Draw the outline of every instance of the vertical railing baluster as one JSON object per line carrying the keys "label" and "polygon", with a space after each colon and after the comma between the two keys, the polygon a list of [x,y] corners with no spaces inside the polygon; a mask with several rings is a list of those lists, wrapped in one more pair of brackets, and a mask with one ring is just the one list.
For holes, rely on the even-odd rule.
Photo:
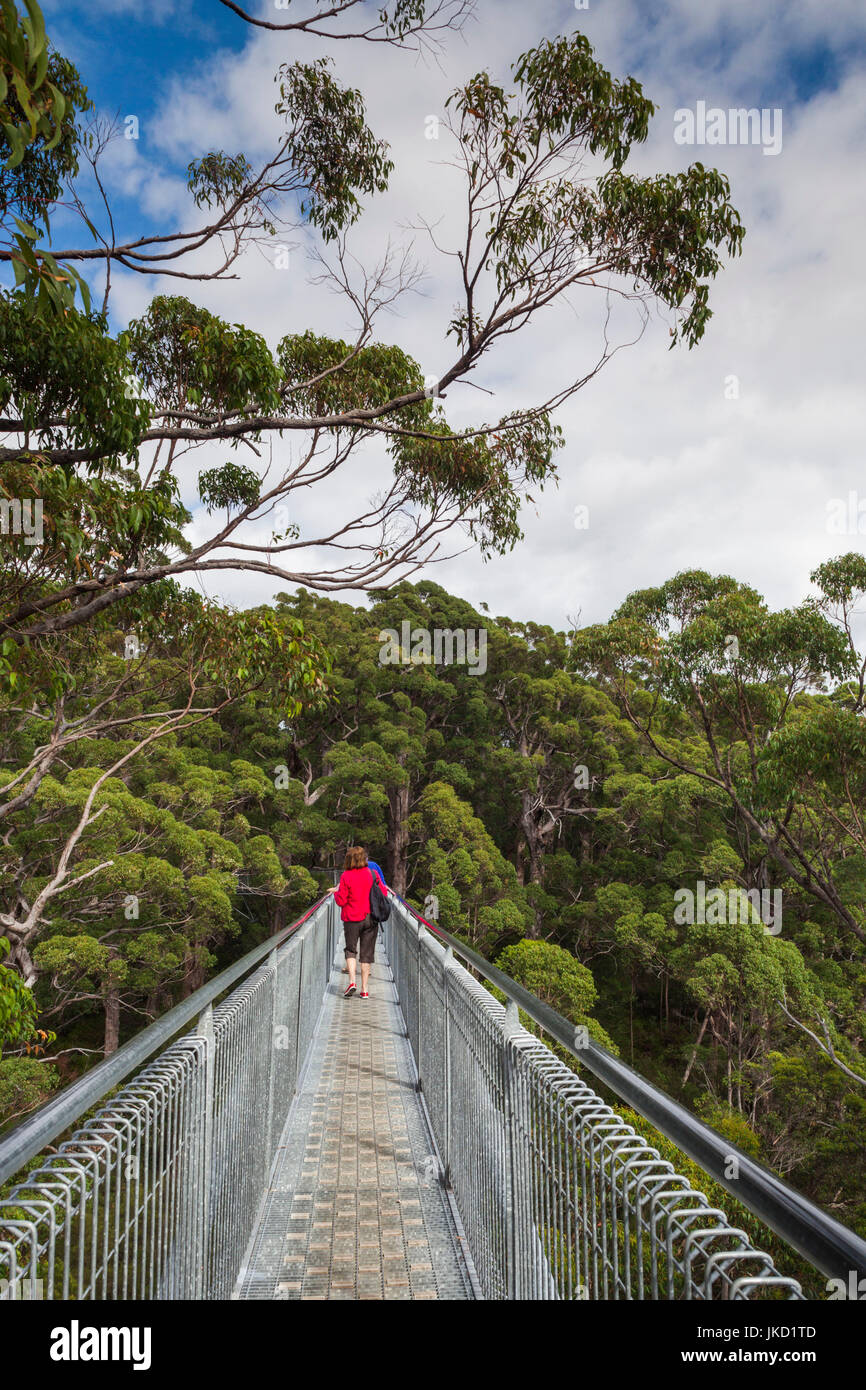
{"label": "vertical railing baluster", "polygon": [[279,1025],[278,1012],[279,1005],[278,990],[278,974],[277,953],[276,948],[268,957],[268,966],[271,972],[271,1020],[270,1037],[268,1041],[268,1088],[265,1163],[265,1177],[267,1181],[273,1155],[274,1137],[274,1102],[276,1059],[276,1030]]}
{"label": "vertical railing baluster", "polygon": [[209,1004],[197,1020],[196,1032],[204,1041],[204,1071],[205,1077],[201,1164],[199,1169],[198,1188],[199,1199],[198,1204],[200,1217],[198,1226],[195,1257],[196,1285],[194,1297],[200,1300],[208,1297],[208,1277],[212,1165],[214,1106],[215,1037],[212,1005]]}
{"label": "vertical railing baluster", "polygon": [[504,1168],[505,1198],[504,1203],[505,1215],[507,1298],[512,1301],[520,1298],[520,1283],[518,1267],[516,1166],[515,1153],[516,1147],[512,1045],[511,1040],[520,1028],[517,1005],[510,999],[506,1006],[502,1032],[505,1159]]}
{"label": "vertical railing baluster", "polygon": [[301,1052],[304,967],[305,938],[302,934],[298,939],[297,949],[298,957],[298,991],[296,1025],[296,1090],[302,1067],[303,1060]]}
{"label": "vertical railing baluster", "polygon": [[444,1055],[444,1118],[443,1129],[445,1150],[442,1156],[443,1160],[445,1185],[451,1187],[452,1114],[451,1043],[450,1003],[448,985],[449,966],[454,958],[452,946],[448,945],[443,958]]}
{"label": "vertical railing baluster", "polygon": [[425,932],[424,926],[419,923],[417,930],[417,978],[416,1001],[416,1047],[417,1053],[416,1058],[418,1077],[418,1087],[419,1091],[423,1089],[422,1067],[422,968],[421,964],[422,952],[421,940]]}

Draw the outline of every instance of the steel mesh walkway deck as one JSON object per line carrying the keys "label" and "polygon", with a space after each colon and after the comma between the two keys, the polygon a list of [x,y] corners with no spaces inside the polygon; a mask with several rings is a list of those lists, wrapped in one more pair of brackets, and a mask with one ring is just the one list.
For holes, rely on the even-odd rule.
{"label": "steel mesh walkway deck", "polygon": [[342,998],[346,978],[335,964],[308,1068],[283,1133],[245,1268],[240,1273],[237,1296],[243,1299],[472,1299],[475,1282],[449,1198],[440,1180],[438,1160],[416,1084],[416,1073],[391,973],[380,944],[372,974],[370,1000]]}

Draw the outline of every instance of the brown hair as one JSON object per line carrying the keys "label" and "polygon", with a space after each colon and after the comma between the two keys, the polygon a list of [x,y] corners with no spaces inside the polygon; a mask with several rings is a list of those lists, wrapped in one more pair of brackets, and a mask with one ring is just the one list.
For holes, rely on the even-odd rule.
{"label": "brown hair", "polygon": [[367,851],[362,847],[351,847],[347,849],[344,864],[344,870],[348,870],[365,867],[367,864]]}

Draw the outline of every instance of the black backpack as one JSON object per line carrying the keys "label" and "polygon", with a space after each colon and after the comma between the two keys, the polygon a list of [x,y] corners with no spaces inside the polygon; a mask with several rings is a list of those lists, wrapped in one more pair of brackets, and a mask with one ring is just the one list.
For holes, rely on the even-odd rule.
{"label": "black backpack", "polygon": [[391,907],[386,895],[382,890],[378,876],[375,871],[370,870],[373,881],[370,892],[370,914],[374,922],[380,923],[389,920]]}

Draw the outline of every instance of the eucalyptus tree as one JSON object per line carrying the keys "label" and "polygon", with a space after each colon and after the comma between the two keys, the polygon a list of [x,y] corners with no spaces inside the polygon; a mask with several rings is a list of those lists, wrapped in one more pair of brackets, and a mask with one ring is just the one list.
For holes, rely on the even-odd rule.
{"label": "eucalyptus tree", "polygon": [[[4,879],[0,892],[0,926],[11,945],[9,959],[31,988],[39,981],[41,942],[57,934],[59,920],[73,921],[72,935],[88,934],[91,940],[138,937],[144,928],[137,915],[122,923],[127,897],[146,899],[153,860],[141,858],[142,846],[171,838],[169,778],[158,775],[166,755],[159,748],[196,740],[226,708],[266,690],[271,705],[290,716],[323,695],[325,662],[319,644],[270,610],[230,613],[166,582],[149,590],[151,609],[146,622],[138,606],[136,631],[126,634],[103,618],[65,640],[61,661],[46,662],[37,648],[2,701],[4,718],[0,738],[0,805],[5,831],[0,851]],[[216,880],[200,884],[205,899],[218,886],[222,904],[242,869],[264,872],[253,842],[249,863],[233,845],[219,852]],[[195,893],[175,873],[176,902],[166,920],[187,919]],[[226,911],[201,908],[202,942],[226,928]],[[246,773],[238,763],[222,796],[231,804],[243,799]],[[197,977],[202,958],[191,932],[189,951],[180,950],[182,973]],[[206,866],[209,857],[200,846],[178,862]],[[103,958],[117,960],[121,953],[106,945]],[[190,772],[200,792],[204,772]],[[276,857],[266,876],[279,877]],[[50,955],[55,974],[58,960],[56,943]],[[241,824],[234,839],[250,840]],[[124,615],[120,604],[111,617]]]}
{"label": "eucalyptus tree", "polygon": [[592,817],[598,813],[598,794],[607,776],[622,769],[621,759],[634,735],[604,693],[565,669],[569,660],[567,635],[533,623],[514,623],[500,617],[489,629],[489,676],[486,687],[500,733],[500,746],[494,756],[498,776],[520,805],[513,852],[520,879],[535,884],[542,883],[544,855],[575,841],[586,844]]}
{"label": "eucalyptus tree", "polygon": [[[159,295],[140,320],[112,339],[101,314],[45,315],[26,285],[0,299],[0,339],[8,362],[0,386],[3,427],[13,441],[0,449],[0,465],[26,466],[32,495],[41,497],[53,471],[96,478],[128,494],[138,524],[121,524],[116,548],[82,576],[64,550],[68,573],[47,590],[42,560],[34,553],[26,583],[0,617],[3,632],[17,645],[63,633],[162,579],[231,569],[252,571],[322,591],[384,588],[443,554],[444,535],[458,526],[486,553],[508,551],[520,537],[518,512],[524,489],[553,481],[560,434],[551,412],[610,360],[611,344],[552,387],[547,397],[457,432],[450,427],[440,399],[449,386],[472,380],[502,344],[540,318],[551,305],[576,294],[628,297],[646,314],[653,304],[669,315],[673,339],[696,345],[707,326],[709,286],[727,254],[738,254],[744,233],[723,176],[698,164],[683,173],[642,178],[624,171],[631,148],[646,139],[653,106],[634,79],[616,80],[597,62],[585,37],[578,34],[541,43],[514,63],[512,96],[483,72],[453,93],[444,124],[464,186],[464,226],[451,258],[457,307],[441,329],[454,345],[432,389],[415,361],[398,346],[374,340],[376,319],[416,279],[399,252],[356,274],[343,236],[366,198],[384,185],[391,167],[383,143],[368,132],[358,92],[342,90],[320,62],[284,74],[278,108],[289,124],[276,185],[253,175],[242,155],[206,154],[190,170],[190,196],[222,210],[206,240],[237,236],[239,248],[273,225],[270,197],[313,225],[336,249],[325,275],[346,297],[358,321],[355,337],[344,342],[309,330],[287,334],[272,353],[260,336],[181,299]],[[178,461],[206,441],[257,448],[280,437],[294,441],[293,458],[266,477],[262,464],[229,464],[200,478],[201,500],[229,513],[197,545],[163,554],[166,515],[143,509],[143,495],[157,489],[175,498]],[[358,517],[335,506],[333,523],[302,535],[292,517],[294,495],[312,485],[335,488],[360,451],[378,438],[388,445],[393,481]],[[64,263],[134,261],[132,249],[98,243],[93,249],[57,249]],[[202,249],[194,234],[165,234],[146,252],[150,271],[165,267],[159,256]],[[33,335],[43,359],[57,363],[49,385],[33,366]],[[579,173],[587,156],[596,158],[604,171],[593,181]],[[419,8],[398,5],[393,17],[398,26]],[[270,541],[249,528],[275,520]]]}
{"label": "eucalyptus tree", "polygon": [[[772,931],[749,970],[736,954],[750,935],[767,933],[766,923],[719,924],[720,946],[706,945],[705,961],[683,976],[680,966],[707,928],[693,924],[670,957],[675,973],[705,1010],[696,1046],[709,1026],[728,1059],[728,1090],[742,1074],[739,1057],[758,1058],[766,1070],[771,1034],[780,1041],[794,1029],[856,1088],[862,1088],[863,980],[866,927],[862,904],[865,865],[861,810],[864,781],[861,684],[863,664],[854,640],[853,613],[866,585],[862,557],[849,555],[822,565],[811,576],[820,593],[792,610],[773,613],[754,590],[729,578],[691,572],[629,597],[607,625],[584,629],[574,637],[574,660],[611,694],[655,758],[691,785],[706,789],[697,801],[730,812],[730,824],[713,845],[705,845],[697,865],[724,864],[723,880],[750,889],[779,884],[786,904],[782,940]],[[808,988],[782,972],[783,944],[810,960]],[[670,884],[695,872],[695,860],[678,853],[659,874]],[[759,974],[774,995],[770,1000],[756,984]]]}
{"label": "eucalyptus tree", "polygon": [[[818,600],[807,600],[795,609],[773,613],[754,590],[731,579],[694,571],[681,574],[660,587],[633,593],[607,623],[576,632],[572,657],[579,668],[595,675],[658,759],[724,797],[759,852],[753,862],[762,888],[770,865],[825,908],[862,943],[866,938],[862,911],[836,880],[827,850],[827,834],[836,842],[838,827],[828,815],[826,825],[818,825],[802,798],[809,777],[803,754],[811,738],[817,748],[824,737],[824,767],[832,763],[834,749],[825,711],[839,701],[820,697],[829,684],[840,690],[843,707],[856,663],[847,634],[832,621]],[[849,755],[856,761],[857,721],[849,734]],[[677,710],[685,721],[684,729],[674,730]]]}
{"label": "eucalyptus tree", "polygon": [[[598,999],[598,992],[591,972],[569,952],[552,943],[535,940],[526,940],[506,946],[495,962],[498,967],[540,999],[584,1030],[586,1035],[615,1054],[618,1050],[615,1043],[591,1014]],[[529,1031],[536,1033],[542,1032],[528,1017],[522,1017],[522,1021]],[[573,1055],[566,1054],[564,1049],[558,1049],[562,1057],[573,1065]]]}
{"label": "eucalyptus tree", "polygon": [[[280,98],[276,109],[287,125],[275,151],[256,167],[243,154],[209,151],[188,165],[188,190],[199,217],[194,229],[153,235],[118,236],[109,182],[101,168],[108,146],[121,135],[117,122],[96,116],[77,69],[51,45],[38,0],[3,0],[0,9],[0,151],[5,158],[0,179],[0,259],[13,267],[16,283],[35,297],[44,312],[69,309],[78,290],[88,309],[91,292],[78,267],[105,267],[104,312],[108,307],[112,265],[143,273],[198,280],[225,279],[246,246],[298,220],[284,217],[282,205],[287,198],[306,200],[305,213],[330,237],[359,211],[358,194],[384,189],[390,167],[383,144],[368,130],[358,92],[341,88],[331,77],[328,59],[282,65],[277,75]],[[408,48],[436,47],[447,29],[459,29],[473,6],[469,0],[397,0],[358,32],[334,22],[358,0],[338,0],[325,11],[269,25],[228,4],[241,19],[273,29],[288,29],[334,40],[361,39]],[[94,244],[50,250],[50,210],[64,192]],[[88,208],[74,180],[82,160],[92,169],[99,206]],[[216,265],[202,269],[187,262],[203,249],[217,252]]]}
{"label": "eucalyptus tree", "polygon": [[303,590],[293,596],[283,595],[277,611],[289,614],[334,654],[328,677],[330,698],[320,709],[307,711],[294,721],[283,752],[306,835],[324,836],[330,852],[353,838],[374,847],[381,856],[388,881],[401,895],[407,892],[413,850],[408,821],[426,784],[445,780],[463,794],[472,793],[485,761],[490,732],[490,717],[480,688],[485,678],[458,660],[435,662],[435,652],[420,651],[420,638],[401,647],[389,639],[389,633],[452,634],[484,626],[482,617],[468,604],[429,581],[397,584],[391,592],[371,594],[371,609],[355,609]]}
{"label": "eucalyptus tree", "polygon": [[422,902],[429,888],[438,900],[440,915],[450,930],[490,957],[505,945],[523,938],[533,915],[512,865],[501,853],[470,805],[447,782],[431,782],[424,788],[408,823],[414,844],[409,889]]}

